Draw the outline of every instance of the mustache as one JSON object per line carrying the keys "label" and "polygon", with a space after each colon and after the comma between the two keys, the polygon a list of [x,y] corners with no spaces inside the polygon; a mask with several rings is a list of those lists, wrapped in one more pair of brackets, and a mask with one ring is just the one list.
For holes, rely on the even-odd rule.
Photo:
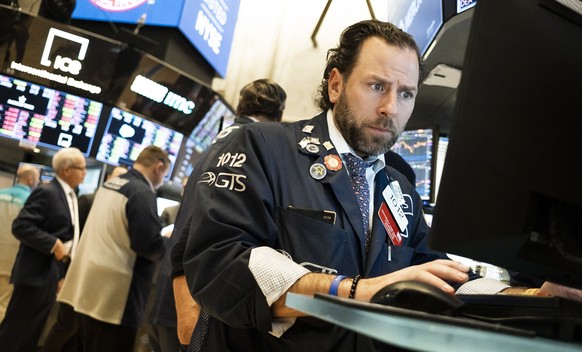
{"label": "mustache", "polygon": [[379,117],[368,123],[368,126],[375,128],[383,129],[391,131],[394,135],[398,135],[398,130],[393,120],[391,119],[387,119],[383,117]]}

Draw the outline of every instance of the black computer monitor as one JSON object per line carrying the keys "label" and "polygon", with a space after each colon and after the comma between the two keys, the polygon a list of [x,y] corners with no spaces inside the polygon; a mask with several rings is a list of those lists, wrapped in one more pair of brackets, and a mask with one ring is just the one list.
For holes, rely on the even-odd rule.
{"label": "black computer monitor", "polygon": [[398,140],[391,150],[400,155],[413,169],[416,175],[416,190],[419,194],[422,200],[427,204],[432,203],[434,199],[433,181],[435,168],[434,159],[436,143],[435,142],[438,135],[436,129],[430,128],[425,129],[405,130],[400,136]]}
{"label": "black computer monitor", "polygon": [[235,113],[229,105],[217,96],[215,101],[199,123],[196,126],[186,140],[177,158],[173,182],[176,184],[181,184],[183,178],[188,177],[191,173],[193,169],[193,165],[200,156],[212,143],[217,135],[223,128],[227,127],[233,123],[235,118]]}
{"label": "black computer monitor", "polygon": [[138,156],[144,148],[151,145],[155,145],[166,151],[171,161],[171,166],[167,178],[169,179],[176,161],[177,156],[182,144],[183,136],[181,133],[138,115],[115,107],[113,107],[109,116],[106,128],[97,152],[95,159],[104,163],[117,166],[132,166]]}
{"label": "black computer monitor", "polygon": [[571,18],[582,18],[582,14],[571,9],[568,13],[575,17],[569,18],[535,0],[478,1],[475,9],[445,164],[432,226],[431,245],[435,249],[464,256],[567,285],[582,288],[582,187],[578,184],[582,179],[582,137],[582,101],[580,86],[582,79],[582,23]]}
{"label": "black computer monitor", "polygon": [[34,146],[38,145],[52,149],[60,149],[64,147],[77,147],[84,155],[88,155],[95,137],[103,106],[100,102],[9,76],[0,75],[0,136],[29,143]]}

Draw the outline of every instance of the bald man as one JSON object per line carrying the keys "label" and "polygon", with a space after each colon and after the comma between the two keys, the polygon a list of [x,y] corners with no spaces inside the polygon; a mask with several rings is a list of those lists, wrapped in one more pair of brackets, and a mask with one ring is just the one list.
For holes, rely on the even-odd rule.
{"label": "bald man", "polygon": [[9,282],[13,265],[18,251],[19,242],[13,235],[11,230],[13,221],[24,204],[31,192],[39,183],[40,171],[32,165],[28,164],[22,164],[18,169],[16,173],[17,179],[15,185],[11,187],[0,189],[0,322],[4,319],[7,306],[13,291],[13,285]]}

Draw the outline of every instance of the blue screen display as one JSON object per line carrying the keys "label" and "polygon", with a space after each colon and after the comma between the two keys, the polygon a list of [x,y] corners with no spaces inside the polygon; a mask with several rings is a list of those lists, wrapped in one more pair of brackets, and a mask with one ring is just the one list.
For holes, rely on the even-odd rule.
{"label": "blue screen display", "polygon": [[433,158],[433,130],[429,129],[420,129],[416,130],[409,130],[403,132],[396,143],[391,149],[401,156],[413,169],[416,175],[416,190],[424,201],[429,201],[431,197]]}
{"label": "blue screen display", "polygon": [[422,54],[424,55],[443,24],[442,1],[422,1],[400,0],[392,0],[388,2],[388,16],[387,20],[406,32],[413,36]]}
{"label": "blue screen display", "polygon": [[179,21],[184,0],[171,0],[172,4],[168,6],[168,0],[163,1],[147,0],[127,0],[123,1],[107,0],[77,0],[75,9],[72,15],[73,19],[101,21],[125,23],[137,23],[144,14],[145,16],[145,25],[170,26],[177,26]]}
{"label": "blue screen display", "polygon": [[229,57],[240,3],[240,0],[225,0],[221,1],[213,0],[186,0],[179,25],[179,29],[213,67],[220,76],[225,77]]}
{"label": "blue screen display", "polygon": [[78,0],[72,16],[73,19],[136,24],[142,20],[145,25],[165,26],[178,28],[186,38],[199,52],[221,77],[225,77],[240,4],[240,0],[171,0],[171,7],[166,1],[158,0]]}

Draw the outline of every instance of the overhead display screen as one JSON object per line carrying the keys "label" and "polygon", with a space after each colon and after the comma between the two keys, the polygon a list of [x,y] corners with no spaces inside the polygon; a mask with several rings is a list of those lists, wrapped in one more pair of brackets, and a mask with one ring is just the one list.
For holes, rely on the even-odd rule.
{"label": "overhead display screen", "polygon": [[72,15],[73,19],[127,23],[137,23],[142,20],[146,25],[167,26],[177,26],[181,13],[184,0],[171,0],[171,7],[167,0],[125,0],[121,1],[109,0],[77,0],[75,8]]}
{"label": "overhead display screen", "polygon": [[72,15],[72,19],[136,24],[141,23],[145,25],[177,27],[221,77],[225,77],[239,8],[240,0],[170,0],[163,0],[77,0],[75,9]]}
{"label": "overhead display screen", "polygon": [[394,24],[401,29],[413,36],[419,48],[422,56],[424,55],[440,29],[443,23],[442,1],[422,1],[400,0],[392,0],[387,2],[388,10],[388,17],[386,20]]}
{"label": "overhead display screen", "polygon": [[[96,160],[113,165],[124,165],[131,166],[137,158],[140,152],[146,147],[151,145],[155,145],[168,152],[173,168],[183,140],[183,134],[177,132],[171,129],[128,112],[117,108],[112,108],[109,118],[107,126],[96,156]],[[171,175],[171,169],[167,176]]]}
{"label": "overhead display screen", "polygon": [[53,88],[98,100],[104,101],[105,93],[110,85],[120,49],[121,43],[76,28],[42,18],[5,8],[0,8],[0,32],[3,38],[0,42],[0,53],[2,53],[1,69],[3,73]]}
{"label": "overhead display screen", "polygon": [[0,135],[12,139],[24,141],[32,145],[38,145],[54,149],[59,149],[65,147],[76,147],[87,156],[91,148],[103,106],[102,103],[11,77],[0,75]]}
{"label": "overhead display screen", "polygon": [[109,99],[113,100],[115,105],[148,117],[172,128],[181,133],[188,135],[212,105],[216,93],[209,87],[162,61],[148,54],[128,48],[120,54],[119,64],[115,72]]}
{"label": "overhead display screen", "polygon": [[178,26],[180,30],[185,36],[199,51],[221,77],[225,77],[229,57],[240,3],[240,0],[185,0],[183,13]]}
{"label": "overhead display screen", "polygon": [[235,116],[233,112],[224,102],[219,99],[217,99],[208,112],[192,132],[189,139],[191,139],[195,150],[200,153],[204,152],[210,145],[220,130],[228,125],[233,124]]}
{"label": "overhead display screen", "polygon": [[183,178],[189,176],[193,169],[193,164],[198,158],[211,144],[219,132],[233,123],[235,119],[234,111],[224,102],[216,96],[216,100],[210,109],[195,128],[184,143],[184,146],[177,160],[176,170],[173,181],[177,184],[181,183]]}

